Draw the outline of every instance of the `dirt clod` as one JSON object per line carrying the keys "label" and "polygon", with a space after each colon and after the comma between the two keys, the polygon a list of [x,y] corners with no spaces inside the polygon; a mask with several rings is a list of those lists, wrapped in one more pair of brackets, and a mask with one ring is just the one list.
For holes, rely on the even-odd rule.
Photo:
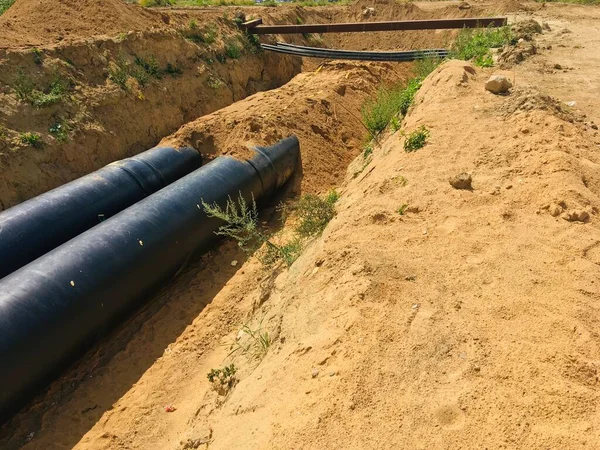
{"label": "dirt clod", "polygon": [[463,172],[449,178],[449,182],[455,189],[470,190],[472,189],[472,178],[470,174]]}
{"label": "dirt clod", "polygon": [[589,213],[587,211],[581,210],[572,210],[574,211],[569,211],[565,212],[562,216],[563,219],[572,222],[581,222],[586,223],[589,221],[590,217]]}

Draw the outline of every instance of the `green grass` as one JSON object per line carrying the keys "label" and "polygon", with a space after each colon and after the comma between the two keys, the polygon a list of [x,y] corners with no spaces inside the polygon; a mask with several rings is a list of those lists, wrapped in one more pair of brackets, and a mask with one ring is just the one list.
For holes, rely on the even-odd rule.
{"label": "green grass", "polygon": [[225,49],[225,54],[228,58],[232,59],[236,59],[240,57],[242,54],[242,50],[236,43],[230,42],[226,44]]}
{"label": "green grass", "polygon": [[421,78],[410,79],[407,84],[402,84],[391,87],[382,87],[378,89],[374,98],[368,100],[363,106],[361,110],[363,121],[373,138],[386,128],[392,119],[399,114],[403,116],[407,113],[416,93],[421,85]]}
{"label": "green grass", "polygon": [[430,134],[428,130],[425,126],[421,126],[420,128],[409,134],[404,143],[404,150],[407,152],[413,152],[424,147]]}
{"label": "green grass", "polygon": [[252,51],[252,52],[257,53],[261,51],[262,49],[260,45],[260,41],[258,36],[249,32],[245,31],[244,34],[247,43],[246,47]]}
{"label": "green grass", "polygon": [[48,87],[42,90],[38,89],[34,81],[20,69],[19,69],[15,78],[13,86],[14,92],[21,101],[25,101],[29,103],[33,106],[39,108],[47,107],[62,101],[69,88],[69,82],[57,74]]}
{"label": "green grass", "polygon": [[68,140],[70,128],[66,121],[58,121],[53,125],[49,128],[49,132],[53,135],[58,142],[64,142]]}
{"label": "green grass", "polygon": [[214,389],[221,395],[226,395],[227,393],[237,382],[235,375],[237,373],[237,369],[233,363],[228,366],[224,366],[223,368],[213,369],[206,375],[210,383],[213,384]]}
{"label": "green grass", "polygon": [[119,86],[124,90],[128,90],[127,82],[129,78],[129,65],[125,59],[121,54],[117,59],[115,63],[109,66],[109,72],[108,79]]}
{"label": "green grass", "polygon": [[158,79],[162,78],[163,71],[161,69],[154,55],[152,55],[147,59],[137,56],[135,58],[135,62],[149,77],[153,77]]}
{"label": "green grass", "polygon": [[151,79],[161,80],[165,74],[173,76],[180,75],[183,71],[178,67],[168,63],[165,69],[161,68],[155,56],[151,55],[147,58],[135,56],[133,64],[128,61],[125,55],[121,54],[114,63],[109,66],[109,79],[124,90],[129,90],[128,82],[129,78],[134,78],[141,87],[145,86],[149,83]]}
{"label": "green grass", "polygon": [[167,65],[165,69],[164,68],[164,73],[168,75],[173,77],[181,75],[183,71],[179,66],[171,64],[172,63],[167,63]]}
{"label": "green grass", "polygon": [[33,90],[31,94],[30,101],[33,106],[40,108],[46,107],[61,102],[68,89],[68,86],[65,81],[61,79],[57,79],[51,83],[49,87],[45,92],[37,90]]}
{"label": "green grass", "polygon": [[252,327],[249,323],[245,323],[242,327],[235,340],[231,346],[231,350],[228,356],[231,357],[239,354],[245,357],[250,362],[260,363],[260,362],[267,354],[272,342],[269,332],[262,327],[262,323],[259,323],[257,327]]}
{"label": "green grass", "polygon": [[139,0],[139,4],[143,7],[162,7],[174,5],[177,2],[174,0]]}
{"label": "green grass", "polygon": [[33,59],[35,64],[37,65],[41,65],[43,62],[43,58],[44,54],[43,54],[42,50],[41,50],[37,48],[33,48],[31,51],[33,55]]}
{"label": "green grass", "polygon": [[31,78],[25,74],[23,70],[19,68],[13,84],[13,89],[18,98],[23,101],[27,101],[35,88],[35,84]]}
{"label": "green grass", "polygon": [[339,198],[339,194],[335,191],[331,191],[327,196],[323,198],[312,194],[307,194],[301,197],[296,208],[296,212],[299,220],[296,230],[297,234],[303,238],[309,237],[321,234],[329,222],[335,215],[335,210],[334,206]]}
{"label": "green grass", "polygon": [[509,26],[497,28],[471,29],[462,29],[452,47],[450,57],[458,59],[471,61],[476,65],[480,67],[489,67],[493,66],[493,59],[491,49],[500,48],[509,43],[515,43],[511,30]]}
{"label": "green grass", "polygon": [[204,42],[208,44],[211,44],[215,42],[217,37],[217,28],[214,24],[210,24],[212,25],[207,26],[206,30],[203,36],[204,36]]}
{"label": "green grass", "polygon": [[409,205],[407,204],[402,204],[397,210],[398,214],[402,216],[403,215],[405,214],[406,210],[407,209]]}
{"label": "green grass", "polygon": [[31,146],[35,148],[41,148],[44,143],[41,136],[39,134],[32,132],[25,132],[19,134],[19,141],[23,144]]}
{"label": "green grass", "polygon": [[309,238],[321,234],[329,222],[335,215],[335,204],[339,198],[338,192],[332,191],[324,197],[309,194],[302,196],[293,209],[297,217],[297,225],[294,231],[295,235],[285,243],[278,245],[271,239],[271,235],[259,225],[257,207],[255,202],[248,203],[241,195],[235,200],[229,198],[224,208],[217,204],[209,204],[202,201],[203,209],[208,217],[220,220],[222,224],[215,233],[218,235],[235,239],[241,249],[247,253],[252,254],[260,248],[259,260],[268,267],[282,261],[289,267],[300,255],[304,247],[304,241]]}
{"label": "green grass", "polygon": [[441,62],[441,60],[428,58],[422,60],[417,61],[415,65],[415,77],[406,82],[390,87],[383,87],[379,88],[374,97],[368,100],[361,109],[363,122],[373,139],[380,133],[393,121],[395,130],[399,129],[400,122],[397,116],[403,117],[406,115],[423,81]]}
{"label": "green grass", "polygon": [[224,209],[216,203],[211,204],[206,203],[202,200],[203,209],[208,217],[219,219],[223,223],[214,234],[235,239],[242,250],[251,253],[260,247],[267,239],[264,233],[260,228],[258,221],[258,209],[254,197],[249,205],[240,192],[237,201],[229,197]]}
{"label": "green grass", "polygon": [[207,85],[213,89],[217,89],[224,85],[223,81],[217,77],[211,74],[207,80]]}
{"label": "green grass", "polygon": [[199,28],[198,24],[196,20],[191,20],[186,30],[182,31],[183,36],[195,43],[200,43],[211,44],[215,42],[217,37],[217,28],[215,24],[211,24],[207,26],[203,29]]}
{"label": "green grass", "polygon": [[1,15],[7,10],[8,10],[16,0],[0,0],[0,15]]}

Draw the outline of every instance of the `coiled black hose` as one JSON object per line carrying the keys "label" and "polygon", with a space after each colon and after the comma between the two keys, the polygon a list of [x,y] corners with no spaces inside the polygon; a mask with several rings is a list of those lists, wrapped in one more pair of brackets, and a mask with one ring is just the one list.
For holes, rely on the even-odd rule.
{"label": "coiled black hose", "polygon": [[307,47],[278,42],[276,45],[266,44],[261,44],[261,47],[266,50],[303,57],[311,57],[329,59],[373,61],[406,62],[429,58],[437,58],[441,59],[447,57],[449,53],[446,49],[430,49],[395,52],[356,51],[318,48],[314,47]]}

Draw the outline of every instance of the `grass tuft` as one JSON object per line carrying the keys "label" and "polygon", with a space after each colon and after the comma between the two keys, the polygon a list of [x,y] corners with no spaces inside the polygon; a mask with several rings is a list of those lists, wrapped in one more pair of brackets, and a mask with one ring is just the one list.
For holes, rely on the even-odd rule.
{"label": "grass tuft", "polygon": [[139,4],[143,7],[164,7],[173,5],[177,2],[174,0],[139,0]]}
{"label": "grass tuft", "polygon": [[421,127],[409,134],[404,143],[404,150],[407,152],[413,152],[424,147],[430,134],[428,129],[424,126]]}
{"label": "grass tuft", "polygon": [[400,122],[398,116],[404,117],[407,113],[423,81],[441,62],[441,60],[432,58],[426,58],[416,62],[415,69],[416,76],[408,81],[406,84],[399,84],[390,88],[386,87],[380,88],[374,97],[366,101],[361,110],[363,121],[371,136],[375,137],[380,133],[395,119],[394,125],[395,131],[400,128]]}
{"label": "grass tuft", "polygon": [[397,210],[398,214],[402,216],[403,215],[405,214],[406,210],[407,209],[409,205],[407,204],[402,204]]}
{"label": "grass tuft", "polygon": [[41,148],[44,144],[42,139],[40,135],[36,133],[32,132],[25,132],[19,134],[19,140],[22,144],[29,145],[35,148]]}
{"label": "grass tuft", "polygon": [[494,48],[500,48],[510,43],[515,43],[513,35],[509,26],[497,28],[471,29],[462,29],[453,45],[451,52],[451,57],[457,59],[473,61],[474,64],[480,67],[491,67],[494,63],[491,51]]}
{"label": "grass tuft", "polygon": [[237,379],[234,375],[237,373],[237,369],[233,363],[228,366],[224,366],[223,368],[216,369],[212,369],[207,375],[209,382],[213,384],[213,388],[221,395],[226,395],[233,386],[237,383]]}
{"label": "grass tuft", "polygon": [[1,15],[13,5],[16,0],[0,0],[0,15]]}
{"label": "grass tuft", "polygon": [[226,44],[225,49],[225,54],[228,58],[232,59],[236,59],[240,57],[242,54],[242,50],[237,44],[233,42],[230,42]]}
{"label": "grass tuft", "polygon": [[272,341],[268,331],[262,328],[262,321],[256,328],[252,328],[249,324],[244,324],[232,345],[229,356],[234,356],[238,354],[242,355],[250,362],[260,363],[260,362],[266,355],[272,343]]}
{"label": "grass tuft", "polygon": [[13,89],[17,96],[21,101],[25,101],[29,103],[33,106],[39,108],[50,106],[61,101],[69,88],[69,82],[65,79],[57,75],[46,89],[42,90],[37,89],[36,85],[32,79],[24,73],[22,69],[19,69],[13,85]]}
{"label": "grass tuft", "polygon": [[33,48],[31,52],[32,52],[33,56],[34,63],[37,65],[41,65],[43,62],[43,51],[37,48]]}
{"label": "grass tuft", "polygon": [[49,132],[53,135],[58,142],[63,142],[68,141],[70,128],[68,123],[65,121],[58,121],[53,125],[49,128]]}
{"label": "grass tuft", "polygon": [[294,208],[298,221],[295,231],[295,236],[284,244],[280,245],[274,243],[269,234],[260,227],[258,220],[258,213],[255,201],[248,203],[241,194],[237,200],[229,198],[224,208],[217,204],[209,204],[202,201],[203,208],[208,217],[219,219],[224,223],[214,232],[218,235],[235,239],[242,250],[249,254],[261,249],[259,260],[267,267],[282,261],[289,267],[300,255],[304,247],[304,241],[311,237],[321,234],[329,222],[335,215],[334,205],[339,198],[339,193],[332,191],[323,198],[312,194],[308,194],[302,197]]}
{"label": "grass tuft", "polygon": [[296,228],[297,234],[303,238],[309,237],[321,234],[327,225],[335,215],[335,210],[334,206],[340,196],[336,191],[332,191],[324,198],[311,194],[307,194],[302,197],[298,203],[296,210],[299,219],[299,223]]}
{"label": "grass tuft", "polygon": [[253,197],[250,206],[240,192],[236,202],[229,197],[224,208],[215,203],[211,205],[202,201],[203,208],[208,217],[216,218],[224,222],[214,234],[235,239],[241,249],[247,252],[252,252],[256,250],[266,241],[266,237],[260,228],[258,222],[258,212],[256,203]]}

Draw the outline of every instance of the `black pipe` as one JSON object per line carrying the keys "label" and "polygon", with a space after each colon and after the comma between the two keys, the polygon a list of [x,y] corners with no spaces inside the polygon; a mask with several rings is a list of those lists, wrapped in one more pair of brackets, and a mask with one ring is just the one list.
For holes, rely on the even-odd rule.
{"label": "black pipe", "polygon": [[418,49],[398,51],[362,51],[356,50],[334,49],[323,47],[318,47],[304,46],[296,44],[278,41],[275,45],[281,47],[287,47],[295,49],[319,51],[332,51],[340,53],[355,54],[366,54],[371,53],[389,55],[400,55],[405,54],[407,55],[429,53],[447,53],[448,49]]}
{"label": "black pipe", "polygon": [[309,57],[329,59],[372,61],[408,62],[420,59],[431,58],[444,58],[448,56],[449,51],[441,49],[430,49],[409,51],[397,52],[372,52],[324,49],[309,47],[282,45],[278,43],[277,45],[262,44],[261,47],[266,50],[302,57]]}
{"label": "black pipe", "polygon": [[270,195],[290,177],[299,158],[299,144],[296,137],[290,137],[269,148],[257,148],[253,159],[245,161],[227,157],[220,157],[41,257],[0,281],[0,387],[0,422],[21,403],[42,387],[66,365],[87,348],[101,335],[134,308],[150,297],[155,290],[175,275],[193,252],[204,249],[216,239],[214,232],[223,222],[206,216],[201,200],[224,207],[229,197],[236,198],[241,195],[248,201]]}
{"label": "black pipe", "polygon": [[99,170],[8,209],[0,213],[0,279],[104,220],[189,173],[201,166],[201,156],[194,148],[177,149],[168,147],[157,147],[132,157],[112,163]]}
{"label": "black pipe", "polygon": [[324,48],[303,46],[281,42],[277,42],[276,45],[262,44],[269,48],[281,48],[285,50],[308,52],[314,52],[335,55],[369,56],[371,55],[381,57],[396,57],[400,58],[405,57],[409,58],[433,56],[437,55],[446,56],[450,52],[445,49],[424,49],[416,50],[394,51],[362,51]]}

